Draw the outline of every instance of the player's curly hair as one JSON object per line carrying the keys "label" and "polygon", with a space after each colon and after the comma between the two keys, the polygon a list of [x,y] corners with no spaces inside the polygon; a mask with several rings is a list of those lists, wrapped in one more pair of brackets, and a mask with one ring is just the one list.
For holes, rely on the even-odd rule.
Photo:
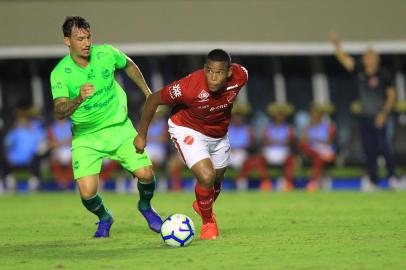
{"label": "player's curly hair", "polygon": [[226,62],[228,68],[231,64],[231,58],[229,54],[225,50],[221,49],[215,49],[211,51],[210,51],[208,55],[207,56],[206,63],[208,60],[213,61],[222,62]]}
{"label": "player's curly hair", "polygon": [[90,29],[90,25],[83,17],[77,16],[67,16],[65,20],[62,27],[64,37],[70,37],[72,32],[72,28],[75,27],[79,29],[91,30]]}

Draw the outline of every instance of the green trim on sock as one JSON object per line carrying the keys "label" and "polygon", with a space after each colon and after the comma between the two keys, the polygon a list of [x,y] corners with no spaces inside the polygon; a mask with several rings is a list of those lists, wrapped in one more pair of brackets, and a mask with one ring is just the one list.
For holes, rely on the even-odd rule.
{"label": "green trim on sock", "polygon": [[153,181],[150,183],[144,183],[140,181],[138,181],[137,186],[139,191],[140,199],[138,204],[140,209],[142,210],[146,210],[150,208],[151,208],[151,206],[150,202],[153,197],[156,185],[156,182],[155,175],[153,175]]}
{"label": "green trim on sock", "polygon": [[110,212],[108,210],[104,205],[101,196],[97,193],[93,198],[86,200],[82,198],[81,197],[82,203],[85,206],[87,210],[98,216],[99,220],[103,220],[103,221],[107,220],[112,217]]}

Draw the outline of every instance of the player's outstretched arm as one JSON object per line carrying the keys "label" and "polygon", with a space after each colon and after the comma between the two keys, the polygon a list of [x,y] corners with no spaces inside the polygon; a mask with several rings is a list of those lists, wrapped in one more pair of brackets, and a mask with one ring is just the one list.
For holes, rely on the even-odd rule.
{"label": "player's outstretched arm", "polygon": [[144,94],[147,97],[151,95],[152,93],[147,84],[140,70],[136,64],[128,57],[127,58],[127,63],[125,69],[124,69],[127,75],[139,88]]}
{"label": "player's outstretched arm", "polygon": [[337,37],[336,33],[332,32],[330,36],[330,40],[335,48],[335,53],[337,58],[340,63],[346,70],[350,72],[354,71],[355,67],[355,62],[353,57],[352,57],[348,54],[341,48],[341,44],[338,37]]}
{"label": "player's outstretched arm", "polygon": [[146,140],[148,129],[148,128],[157,109],[159,105],[163,105],[164,103],[162,100],[161,95],[161,91],[158,91],[149,96],[147,99],[141,116],[140,127],[138,131],[138,135],[134,138],[134,143],[137,153],[143,153],[146,145]]}
{"label": "player's outstretched arm", "polygon": [[92,84],[88,83],[81,86],[80,90],[80,94],[75,98],[71,100],[65,97],[61,98],[58,98],[54,100],[54,109],[55,115],[57,119],[61,119],[65,118],[70,117],[73,113],[80,105],[84,100],[92,95],[94,91],[94,87]]}

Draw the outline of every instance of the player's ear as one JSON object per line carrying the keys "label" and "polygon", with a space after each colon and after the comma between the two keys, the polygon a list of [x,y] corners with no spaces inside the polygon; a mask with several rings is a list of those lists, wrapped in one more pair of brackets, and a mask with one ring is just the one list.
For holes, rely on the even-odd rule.
{"label": "player's ear", "polygon": [[230,65],[228,69],[227,78],[230,78],[232,74],[233,70],[233,67]]}
{"label": "player's ear", "polygon": [[69,37],[64,37],[64,44],[69,47],[70,47],[71,44],[70,43]]}

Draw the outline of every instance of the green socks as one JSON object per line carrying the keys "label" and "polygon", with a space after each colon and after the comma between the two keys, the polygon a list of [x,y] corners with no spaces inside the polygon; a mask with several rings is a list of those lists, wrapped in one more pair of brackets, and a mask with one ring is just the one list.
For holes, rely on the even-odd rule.
{"label": "green socks", "polygon": [[140,181],[138,181],[137,186],[139,191],[140,199],[139,203],[138,204],[139,208],[144,211],[150,208],[151,208],[150,202],[154,194],[155,186],[156,182],[155,178],[155,174],[153,177],[153,181],[150,183],[143,183]]}
{"label": "green socks", "polygon": [[86,200],[82,198],[82,202],[86,209],[93,213],[99,217],[99,219],[104,221],[109,219],[111,216],[111,215],[107,208],[104,205],[101,196],[97,193],[93,198]]}

